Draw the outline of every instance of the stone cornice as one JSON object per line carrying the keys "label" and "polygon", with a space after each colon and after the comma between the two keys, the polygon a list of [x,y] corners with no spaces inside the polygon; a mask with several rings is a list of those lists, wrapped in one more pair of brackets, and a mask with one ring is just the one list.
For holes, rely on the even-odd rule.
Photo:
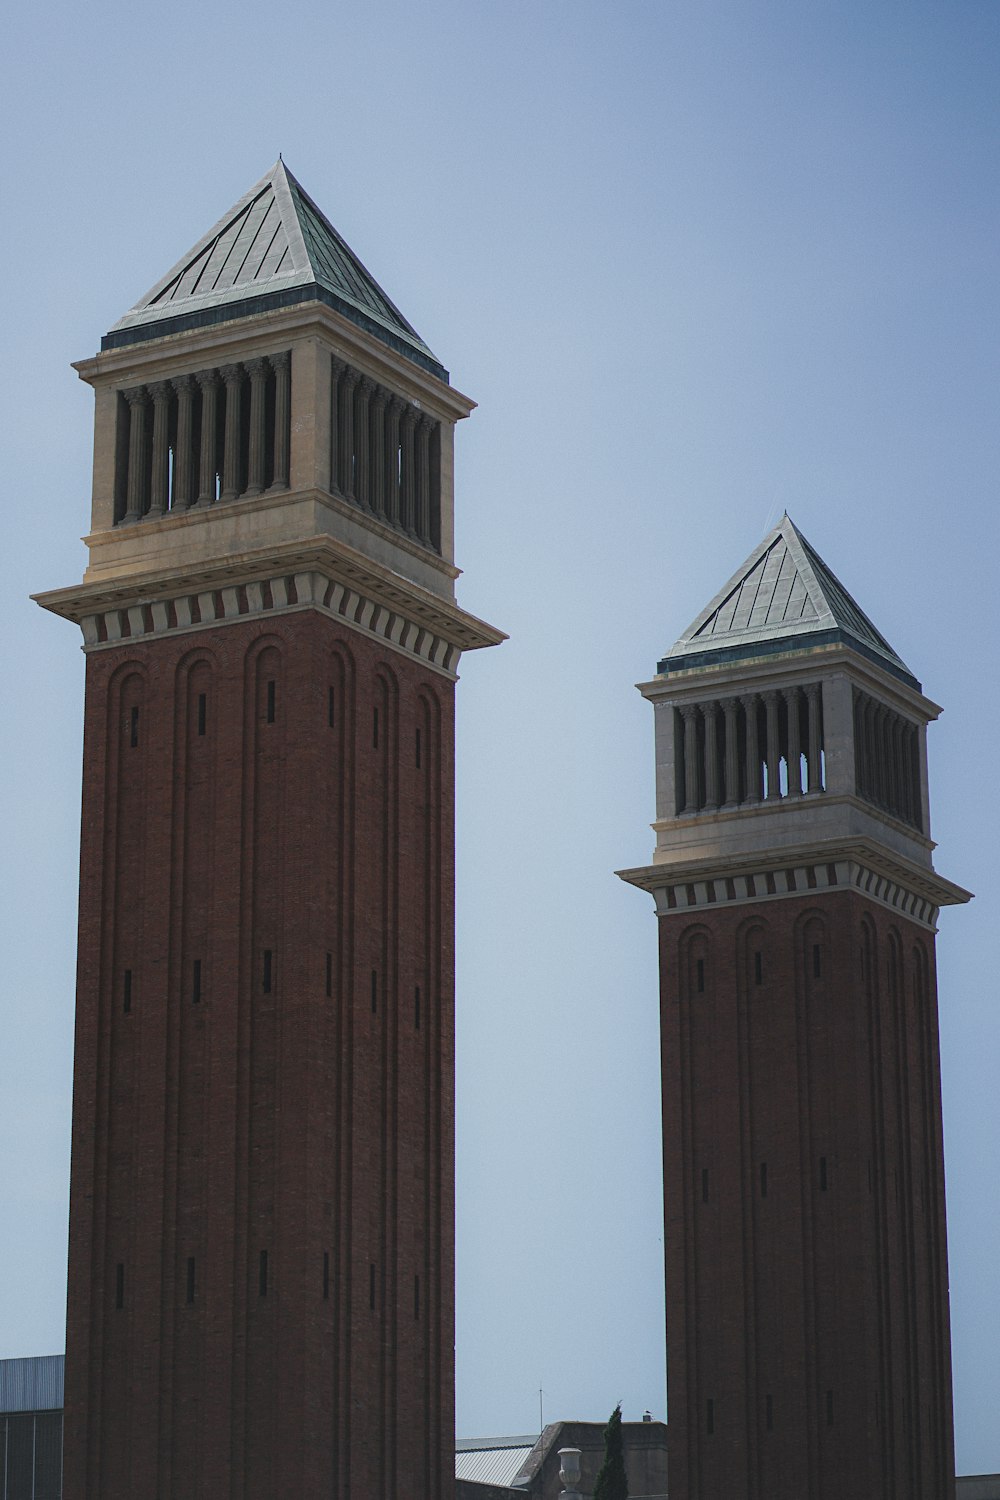
{"label": "stone cornice", "polygon": [[710,907],[750,904],[794,897],[800,900],[818,892],[855,891],[934,931],[940,906],[967,903],[972,894],[929,869],[913,865],[870,842],[861,840],[790,848],[772,854],[646,866],[617,872],[621,879],[653,894],[659,915]]}
{"label": "stone cornice", "polygon": [[289,543],[181,573],[175,571],[87,584],[31,596],[43,607],[82,626],[87,651],[120,645],[122,639],[169,635],[230,623],[253,616],[314,607],[453,677],[461,652],[501,643],[506,635],[443,599],[382,568],[331,538],[321,537],[306,543]]}

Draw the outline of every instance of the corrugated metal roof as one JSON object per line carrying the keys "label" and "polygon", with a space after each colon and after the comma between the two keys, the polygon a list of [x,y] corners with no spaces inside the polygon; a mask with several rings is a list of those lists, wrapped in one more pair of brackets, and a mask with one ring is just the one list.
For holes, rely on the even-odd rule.
{"label": "corrugated metal roof", "polygon": [[348,318],[445,379],[448,373],[280,159],[266,175],[116,323],[104,342],[106,348],[155,336],[176,328],[257,313],[276,299],[283,305],[320,294]]}
{"label": "corrugated metal roof", "polygon": [[0,1412],[7,1413],[62,1409],[64,1402],[64,1355],[0,1360]]}
{"label": "corrugated metal roof", "polygon": [[456,1445],[456,1478],[498,1485],[509,1485],[518,1474],[537,1442],[535,1435],[519,1435],[512,1437],[503,1437],[457,1440]]}
{"label": "corrugated metal roof", "polygon": [[660,672],[707,664],[717,652],[740,658],[796,645],[804,647],[829,639],[843,639],[918,689],[920,683],[786,514],[678,640],[657,667]]}

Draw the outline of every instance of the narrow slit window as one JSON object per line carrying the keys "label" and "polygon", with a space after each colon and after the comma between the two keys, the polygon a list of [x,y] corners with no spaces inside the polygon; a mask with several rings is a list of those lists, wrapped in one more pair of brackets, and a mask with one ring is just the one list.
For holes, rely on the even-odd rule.
{"label": "narrow slit window", "polygon": [[115,1294],[115,1305],[116,1309],[122,1309],[124,1306],[124,1292],[125,1270],[123,1263],[118,1263],[116,1269]]}
{"label": "narrow slit window", "polygon": [[826,1192],[828,1187],[827,1164],[827,1158],[824,1156],[820,1158],[819,1169],[819,1182],[820,1190]]}
{"label": "narrow slit window", "polygon": [[331,951],[326,953],[325,974],[325,993],[328,998],[332,997],[333,981],[333,960]]}
{"label": "narrow slit window", "polygon": [[186,1301],[189,1305],[194,1303],[195,1299],[195,1257],[188,1257],[186,1271]]}
{"label": "narrow slit window", "polygon": [[272,950],[264,950],[263,957],[262,989],[265,994],[271,993],[273,982],[273,967]]}
{"label": "narrow slit window", "polygon": [[706,1415],[706,1429],[708,1435],[714,1435],[715,1423],[714,1400],[710,1398],[707,1400]]}
{"label": "narrow slit window", "polygon": [[330,1282],[330,1256],[328,1251],[323,1251],[323,1258],[322,1281],[322,1295],[324,1300],[329,1300]]}
{"label": "narrow slit window", "polygon": [[328,690],[328,725],[331,729],[335,727],[336,719],[335,704],[336,706],[335,691],[332,685]]}
{"label": "narrow slit window", "polygon": [[200,958],[193,961],[192,985],[192,1003],[197,1004],[201,1002],[202,996],[202,962]]}
{"label": "narrow slit window", "polygon": [[826,1421],[828,1426],[832,1426],[834,1419],[834,1394],[832,1390],[827,1390],[826,1395]]}
{"label": "narrow slit window", "polygon": [[813,977],[817,978],[821,977],[821,952],[820,945],[814,944],[812,950],[812,967]]}
{"label": "narrow slit window", "polygon": [[421,1021],[421,990],[419,985],[415,987],[414,1000],[414,1022],[416,1031],[420,1029]]}
{"label": "narrow slit window", "polygon": [[709,1169],[703,1168],[701,1174],[701,1194],[703,1203],[709,1202]]}
{"label": "narrow slit window", "polygon": [[704,959],[699,958],[696,963],[696,989],[698,993],[703,993],[705,988],[705,970]]}
{"label": "narrow slit window", "polygon": [[259,1297],[266,1297],[268,1290],[268,1253],[266,1249],[259,1252]]}
{"label": "narrow slit window", "polygon": [[418,726],[415,733],[415,762],[417,770],[421,768],[421,731]]}
{"label": "narrow slit window", "polygon": [[379,711],[377,706],[373,710],[373,749],[379,749]]}
{"label": "narrow slit window", "polygon": [[760,1193],[762,1198],[767,1198],[768,1184],[767,1164],[764,1161],[760,1166],[759,1176],[760,1178]]}
{"label": "narrow slit window", "polygon": [[419,1320],[420,1314],[420,1282],[419,1275],[415,1275],[414,1280],[414,1318]]}
{"label": "narrow slit window", "polygon": [[370,1263],[369,1288],[369,1304],[370,1310],[375,1310],[376,1304],[376,1269],[374,1263]]}
{"label": "narrow slit window", "polygon": [[138,706],[133,706],[130,711],[129,724],[129,741],[131,749],[137,747],[139,743],[139,710]]}
{"label": "narrow slit window", "polygon": [[207,715],[207,695],[204,693],[199,693],[197,703],[197,732],[198,736],[204,736],[206,733]]}
{"label": "narrow slit window", "polygon": [[270,724],[275,722],[276,712],[276,685],[274,680],[267,681],[266,696],[266,722]]}
{"label": "narrow slit window", "polygon": [[372,969],[371,974],[371,1010],[374,1015],[377,1011],[378,1005],[378,975],[377,970]]}
{"label": "narrow slit window", "polygon": [[762,985],[762,952],[758,949],[754,954],[754,983],[758,986]]}
{"label": "narrow slit window", "polygon": [[132,991],[133,987],[132,972],[132,968],[125,968],[123,976],[123,1012],[127,1014],[131,1012],[132,1006]]}

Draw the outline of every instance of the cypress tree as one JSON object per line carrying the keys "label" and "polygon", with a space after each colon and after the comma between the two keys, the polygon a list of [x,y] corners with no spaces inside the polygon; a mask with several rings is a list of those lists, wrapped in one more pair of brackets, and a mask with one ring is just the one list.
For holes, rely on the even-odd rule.
{"label": "cypress tree", "polygon": [[628,1500],[628,1485],[624,1459],[623,1441],[621,1427],[621,1406],[619,1402],[611,1415],[604,1432],[604,1458],[596,1479],[592,1500]]}

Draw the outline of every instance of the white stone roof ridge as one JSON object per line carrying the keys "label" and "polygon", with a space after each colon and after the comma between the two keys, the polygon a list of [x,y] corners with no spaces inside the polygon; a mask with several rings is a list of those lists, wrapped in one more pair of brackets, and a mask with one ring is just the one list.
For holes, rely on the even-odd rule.
{"label": "white stone roof ridge", "polygon": [[794,525],[787,512],[669,650],[658,670],[686,665],[685,658],[707,659],[716,652],[733,656],[749,656],[775,648],[780,643],[808,647],[811,638],[845,636],[894,673],[916,683],[913,674],[816,551]]}

